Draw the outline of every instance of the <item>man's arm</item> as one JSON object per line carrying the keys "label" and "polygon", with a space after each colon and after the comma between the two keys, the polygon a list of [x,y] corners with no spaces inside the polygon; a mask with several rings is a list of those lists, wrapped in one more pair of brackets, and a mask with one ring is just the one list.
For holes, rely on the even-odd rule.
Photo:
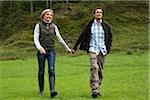
{"label": "man's arm", "polygon": [[83,33],[84,32],[81,32],[77,40],[76,41],[75,46],[74,44],[73,50],[75,50],[76,51],[78,47],[78,46],[81,42],[82,37]]}
{"label": "man's arm", "polygon": [[108,52],[109,53],[112,46],[112,34],[111,27],[109,27],[109,32],[108,45],[109,45]]}

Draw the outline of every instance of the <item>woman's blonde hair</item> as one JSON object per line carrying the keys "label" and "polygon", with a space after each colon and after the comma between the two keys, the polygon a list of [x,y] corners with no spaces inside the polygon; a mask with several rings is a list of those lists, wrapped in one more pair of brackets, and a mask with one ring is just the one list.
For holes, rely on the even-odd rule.
{"label": "woman's blonde hair", "polygon": [[54,11],[51,9],[46,9],[44,10],[43,10],[40,16],[41,19],[43,19],[43,17],[47,12],[51,12],[54,16]]}

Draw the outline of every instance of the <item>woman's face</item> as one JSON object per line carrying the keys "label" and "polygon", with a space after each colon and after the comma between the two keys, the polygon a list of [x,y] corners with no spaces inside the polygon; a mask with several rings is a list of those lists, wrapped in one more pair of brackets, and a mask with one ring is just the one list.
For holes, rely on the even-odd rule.
{"label": "woman's face", "polygon": [[43,15],[43,19],[49,22],[53,20],[53,13],[51,12],[46,12],[44,16]]}

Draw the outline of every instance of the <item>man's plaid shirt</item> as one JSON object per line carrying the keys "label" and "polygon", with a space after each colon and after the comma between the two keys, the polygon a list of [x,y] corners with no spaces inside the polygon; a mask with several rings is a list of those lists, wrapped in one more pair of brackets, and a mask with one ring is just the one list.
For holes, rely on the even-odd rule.
{"label": "man's plaid shirt", "polygon": [[100,22],[97,22],[95,19],[93,24],[92,25],[91,30],[92,36],[91,34],[90,46],[89,51],[92,52],[96,53],[98,56],[100,53],[100,52],[104,55],[108,54],[107,53],[107,52],[104,39],[105,38],[104,34],[105,36],[103,28]]}

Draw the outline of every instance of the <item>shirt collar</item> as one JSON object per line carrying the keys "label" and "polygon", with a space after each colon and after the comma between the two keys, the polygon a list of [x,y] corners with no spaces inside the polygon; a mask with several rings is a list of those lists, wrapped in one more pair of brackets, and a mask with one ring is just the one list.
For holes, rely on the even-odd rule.
{"label": "shirt collar", "polygon": [[[99,23],[99,22],[96,21],[96,19],[94,19],[94,23],[97,24]],[[102,20],[100,20],[100,22],[101,24],[102,22]]]}

